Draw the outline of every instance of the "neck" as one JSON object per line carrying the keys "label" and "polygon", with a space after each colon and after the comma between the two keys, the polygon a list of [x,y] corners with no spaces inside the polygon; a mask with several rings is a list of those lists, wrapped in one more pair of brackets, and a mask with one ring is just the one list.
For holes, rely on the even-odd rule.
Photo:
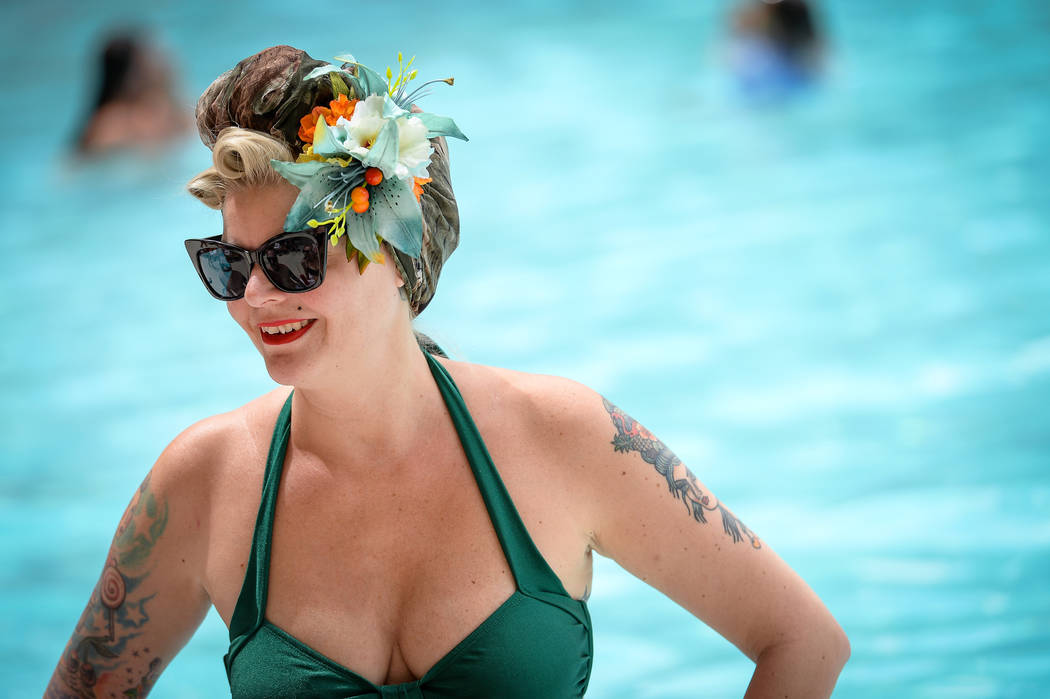
{"label": "neck", "polygon": [[342,463],[361,460],[390,460],[417,451],[435,419],[439,419],[443,406],[428,365],[408,325],[404,331],[391,334],[388,342],[371,341],[348,361],[336,367],[323,384],[296,388],[293,400],[291,442],[295,448],[314,454],[333,469]]}

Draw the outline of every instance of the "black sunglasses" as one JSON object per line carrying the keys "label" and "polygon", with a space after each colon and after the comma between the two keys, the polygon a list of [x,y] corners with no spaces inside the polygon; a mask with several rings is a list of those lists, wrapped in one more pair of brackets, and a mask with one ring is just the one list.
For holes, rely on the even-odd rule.
{"label": "black sunglasses", "polygon": [[327,253],[327,230],[323,229],[281,233],[267,240],[257,250],[248,250],[221,240],[221,235],[203,239],[190,239],[185,241],[186,249],[198,274],[208,290],[215,298],[226,301],[243,298],[252,267],[257,263],[274,287],[284,292],[297,293],[309,291],[320,286],[325,277]]}

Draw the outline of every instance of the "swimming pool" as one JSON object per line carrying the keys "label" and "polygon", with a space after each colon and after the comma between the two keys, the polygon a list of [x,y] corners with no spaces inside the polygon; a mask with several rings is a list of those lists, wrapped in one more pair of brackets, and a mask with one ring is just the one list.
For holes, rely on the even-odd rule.
{"label": "swimming pool", "polygon": [[[132,491],[168,440],[199,417],[236,406],[271,386],[253,347],[201,287],[184,256],[181,239],[215,232],[219,218],[181,193],[182,183],[206,164],[204,148],[189,138],[165,154],[162,167],[121,157],[88,166],[69,161],[63,149],[86,99],[81,64],[98,30],[128,16],[158,27],[193,96],[235,60],[272,43],[292,43],[324,58],[350,48],[364,62],[381,65],[399,49],[415,54],[424,74],[455,74],[457,85],[427,98],[427,109],[453,115],[472,141],[451,146],[464,238],[419,326],[464,359],[577,378],[626,408],[666,442],[815,588],[844,626],[854,647],[836,697],[1040,697],[1050,679],[1050,359],[1049,53],[1045,49],[1047,11],[1037,2],[825,3],[831,62],[823,85],[797,100],[751,104],[732,91],[721,54],[727,4],[541,2],[478,11],[466,2],[354,6],[355,31],[332,37],[292,3],[160,3],[147,12],[128,0],[98,8],[48,1],[1,9],[5,87],[0,133],[5,149],[2,235],[10,262],[0,281],[3,320],[0,485],[3,554],[2,664],[11,696],[39,694],[97,578],[110,537]],[[597,635],[591,697],[740,696],[752,665],[724,640],[608,561],[600,560],[591,605]],[[225,693],[226,628],[213,614],[155,687],[157,697],[209,697]]]}

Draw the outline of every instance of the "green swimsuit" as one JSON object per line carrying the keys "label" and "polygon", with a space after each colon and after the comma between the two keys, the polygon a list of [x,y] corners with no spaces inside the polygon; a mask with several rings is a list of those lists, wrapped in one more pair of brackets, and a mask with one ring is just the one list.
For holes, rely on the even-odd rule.
{"label": "green swimsuit", "polygon": [[277,421],[267,463],[260,506],[245,579],[230,625],[230,650],[224,658],[233,698],[289,697],[326,697],[384,699],[506,698],[552,699],[583,696],[589,680],[593,647],[589,613],[584,602],[571,598],[533,543],[504,486],[460,394],[448,373],[429,355],[425,356],[453,421],[518,589],[498,608],[418,680],[399,684],[378,686],[309,647],[265,618],[270,552],[277,495],[290,429],[291,397],[286,401]]}

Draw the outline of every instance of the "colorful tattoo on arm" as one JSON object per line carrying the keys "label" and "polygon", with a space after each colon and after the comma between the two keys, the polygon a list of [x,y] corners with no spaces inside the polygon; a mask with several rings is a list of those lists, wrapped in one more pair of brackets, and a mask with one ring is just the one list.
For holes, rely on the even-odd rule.
{"label": "colorful tattoo on arm", "polygon": [[[46,696],[92,699],[103,696],[130,699],[146,696],[157,678],[162,663],[159,657],[150,657],[150,649],[136,641],[141,629],[150,619],[147,607],[154,597],[134,594],[150,573],[142,569],[168,522],[168,503],[156,498],[150,488],[148,474],[122,518],[110,551],[110,557],[56,669],[56,676],[65,686],[61,688],[50,687]],[[101,692],[98,685],[104,685],[108,688]],[[139,666],[138,672],[131,666]]]}
{"label": "colorful tattoo on arm", "polygon": [[611,443],[615,451],[621,453],[638,452],[643,460],[654,467],[666,480],[669,490],[676,499],[681,499],[687,510],[698,523],[707,523],[706,512],[720,511],[724,531],[736,543],[746,538],[754,549],[761,549],[761,541],[746,525],[722,505],[713,494],[702,492],[695,477],[673,452],[645,428],[619,408],[603,397],[602,401],[617,431]]}

